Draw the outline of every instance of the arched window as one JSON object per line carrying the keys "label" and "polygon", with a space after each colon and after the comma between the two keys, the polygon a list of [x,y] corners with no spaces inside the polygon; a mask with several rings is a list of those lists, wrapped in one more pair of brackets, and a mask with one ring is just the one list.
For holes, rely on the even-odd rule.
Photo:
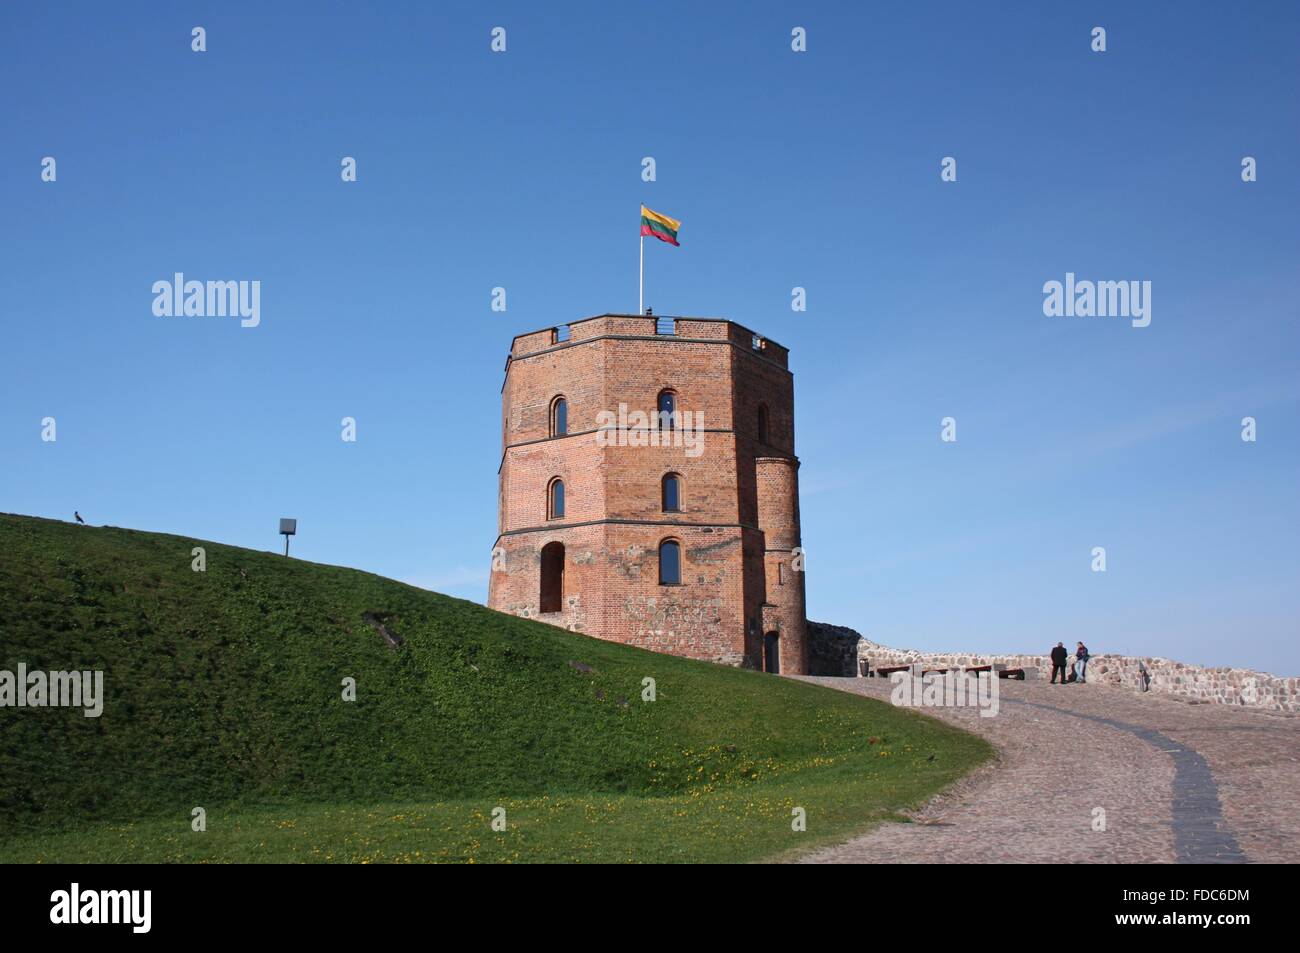
{"label": "arched window", "polygon": [[563,481],[557,478],[550,483],[548,490],[548,518],[555,519],[565,517],[565,489]]}
{"label": "arched window", "polygon": [[563,436],[567,434],[567,400],[562,396],[558,396],[552,401],[550,417],[550,433],[552,437]]}
{"label": "arched window", "polygon": [[563,607],[564,575],[564,562],[565,550],[562,543],[552,542],[543,547],[541,554],[541,562],[539,610],[542,613],[561,612]]}
{"label": "arched window", "polygon": [[675,391],[665,389],[659,393],[657,401],[657,408],[658,414],[657,421],[659,429],[675,429],[677,425],[677,395]]}
{"label": "arched window", "polygon": [[758,409],[758,439],[760,443],[765,444],[769,443],[769,418],[767,404],[761,404]]}
{"label": "arched window", "polygon": [[663,512],[680,512],[681,492],[681,483],[680,476],[675,473],[669,473],[662,478],[661,499],[661,504]]}
{"label": "arched window", "polygon": [[664,540],[659,547],[659,585],[681,585],[681,565],[680,544],[673,540]]}

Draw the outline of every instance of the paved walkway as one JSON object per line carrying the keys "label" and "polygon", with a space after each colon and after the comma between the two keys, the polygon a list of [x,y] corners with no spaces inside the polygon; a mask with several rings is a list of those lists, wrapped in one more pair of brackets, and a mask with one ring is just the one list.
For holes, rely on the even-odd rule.
{"label": "paved walkway", "polygon": [[[983,735],[999,749],[999,760],[955,785],[914,815],[915,824],[886,824],[871,833],[805,857],[807,862],[1079,862],[1090,863],[1181,862],[1300,862],[1300,719],[1220,706],[1191,705],[1162,696],[1097,685],[1051,685],[1043,681],[1002,682],[999,715],[981,719],[974,709],[924,709],[928,713]],[[888,679],[808,678],[820,684],[888,700]],[[1105,812],[1106,831],[1093,830],[1098,807]]]}

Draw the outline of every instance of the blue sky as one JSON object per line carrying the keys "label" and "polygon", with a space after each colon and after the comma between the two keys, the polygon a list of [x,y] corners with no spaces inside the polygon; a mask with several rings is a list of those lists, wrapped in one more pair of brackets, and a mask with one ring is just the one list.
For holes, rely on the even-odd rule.
{"label": "blue sky", "polygon": [[[809,614],[889,644],[935,649],[1039,651],[1057,642],[1300,674],[1300,339],[1297,317],[1300,12],[1289,4],[676,4],[250,4],[85,5],[0,6],[0,198],[3,376],[0,380],[0,510],[161,531],[274,550],[278,516],[300,519],[294,552],[482,601],[496,521],[500,381],[511,336],[595,313],[635,310],[638,203],[682,219],[681,248],[647,247],[647,301],[659,314],[726,315],[789,346],[795,379]],[[179,271],[192,278],[260,280],[262,323],[153,316],[151,283]],[[1042,285],[1070,271],[1086,279],[1152,281],[1152,322],[1044,316]],[[507,53],[489,51],[491,27],[507,28]],[[1257,157],[1258,182],[1241,182],[1241,157]],[[791,27],[807,28],[808,52],[790,51]],[[341,157],[357,158],[358,182],[340,181]],[[357,443],[340,441],[341,417],[357,418]],[[958,181],[940,182],[942,157],[958,159]],[[791,312],[791,287],[807,288],[808,311]],[[57,158],[57,182],[40,181],[42,156]],[[1242,416],[1258,419],[1258,441],[1240,440]],[[658,181],[641,182],[641,157],[656,157]],[[193,26],[206,27],[208,52],[190,51]],[[58,442],[39,440],[44,416],[57,418]],[[1092,547],[1106,547],[1108,572],[1091,572]],[[938,439],[943,416],[957,419],[957,442]],[[1090,30],[1107,28],[1107,52],[1090,51]],[[507,288],[507,312],[489,309],[494,286]]]}

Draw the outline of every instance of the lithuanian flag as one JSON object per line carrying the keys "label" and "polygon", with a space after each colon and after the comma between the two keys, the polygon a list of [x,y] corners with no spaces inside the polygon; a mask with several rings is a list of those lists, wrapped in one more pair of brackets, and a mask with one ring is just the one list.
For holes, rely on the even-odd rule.
{"label": "lithuanian flag", "polygon": [[641,235],[654,237],[678,247],[677,234],[681,224],[679,221],[652,211],[642,204],[641,209]]}

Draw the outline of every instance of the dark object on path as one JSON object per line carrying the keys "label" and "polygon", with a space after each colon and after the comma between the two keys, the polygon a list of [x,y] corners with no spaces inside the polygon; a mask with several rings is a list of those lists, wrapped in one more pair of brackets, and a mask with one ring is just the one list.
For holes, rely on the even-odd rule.
{"label": "dark object on path", "polygon": [[1026,675],[1024,668],[1012,668],[1002,670],[998,673],[1000,678],[1007,679],[1025,681]]}
{"label": "dark object on path", "polygon": [[74,510],[74,515],[76,522],[80,524],[85,525],[84,519],[80,516],[79,512]]}
{"label": "dark object on path", "polygon": [[1173,769],[1171,826],[1177,863],[1204,864],[1245,863],[1249,860],[1242,851],[1223,815],[1218,786],[1207,762],[1201,754],[1168,736],[1147,727],[1034,702],[1015,700],[1014,704],[1043,710],[1060,712],[1131,733],[1172,758]]}
{"label": "dark object on path", "polygon": [[1077,671],[1071,670],[1065,680],[1066,683],[1075,683],[1077,680]]}

